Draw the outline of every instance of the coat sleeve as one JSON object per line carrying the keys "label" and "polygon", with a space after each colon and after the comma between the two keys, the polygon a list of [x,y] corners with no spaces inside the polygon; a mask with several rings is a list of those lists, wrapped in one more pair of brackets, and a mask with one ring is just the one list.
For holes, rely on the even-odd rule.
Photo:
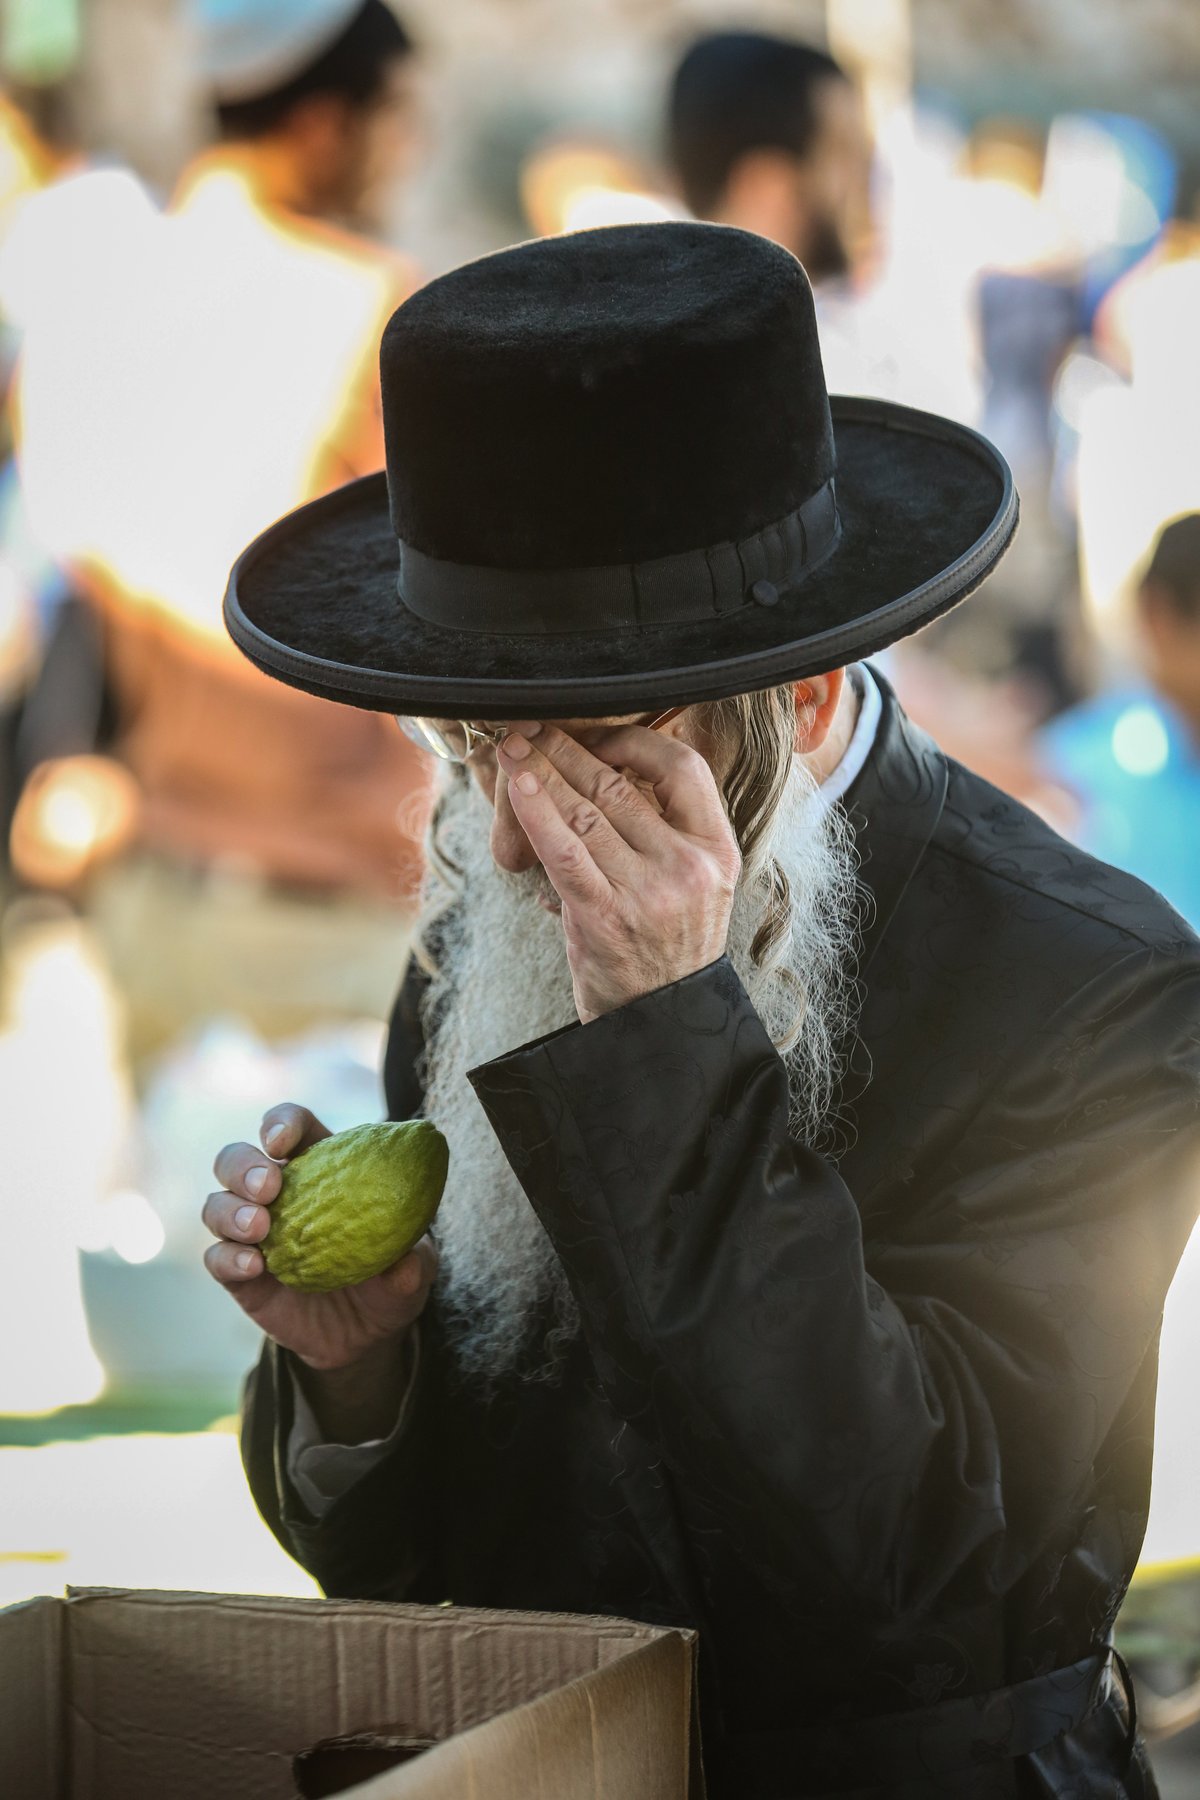
{"label": "coat sleeve", "polygon": [[568,1270],[600,1377],[617,1411],[655,1443],[680,1483],[777,1592],[894,1619],[954,1593],[1006,1592],[1088,1488],[1094,1459],[1156,1339],[1165,1294],[1200,1200],[1195,1181],[1200,970],[1138,947],[1065,1006],[1001,1071],[993,1097],[959,1130],[954,1153],[884,1236],[866,1238],[856,1200],[832,1165],[788,1136],[786,1071],[727,959],[594,1021],[539,1040],[470,1074],[504,1150]]}
{"label": "coat sleeve", "polygon": [[292,1379],[285,1352],[268,1339],[258,1363],[247,1379],[241,1413],[241,1451],[249,1486],[260,1513],[285,1550],[311,1574],[328,1596],[401,1601],[436,1579],[430,1472],[433,1452],[433,1417],[427,1385],[418,1380],[406,1400],[408,1412],[398,1443],[316,1518],[305,1506],[286,1474],[287,1445],[292,1423]]}

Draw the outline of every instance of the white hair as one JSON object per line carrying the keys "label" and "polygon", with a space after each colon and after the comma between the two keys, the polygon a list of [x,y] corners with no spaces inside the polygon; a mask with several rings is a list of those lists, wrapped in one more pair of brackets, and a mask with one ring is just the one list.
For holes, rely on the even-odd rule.
{"label": "white hair", "polygon": [[[541,867],[516,875],[497,867],[488,844],[493,805],[459,770],[439,801],[429,835],[429,865],[417,929],[417,953],[432,977],[423,999],[425,1109],[450,1142],[450,1173],[434,1231],[442,1258],[437,1291],[453,1354],[466,1378],[486,1385],[514,1369],[531,1378],[552,1378],[578,1328],[578,1310],[558,1256],[504,1155],[465,1071],[578,1020],[560,916],[537,903],[553,890]],[[824,804],[805,765],[789,746],[774,804],[760,815],[734,900],[726,950],[772,1042],[785,1058],[789,1080],[789,1127],[794,1136],[829,1154],[837,1148],[837,1123],[831,1112],[856,1011],[855,959],[859,892],[852,830],[843,809]],[[543,1320],[540,1343],[532,1329]]]}

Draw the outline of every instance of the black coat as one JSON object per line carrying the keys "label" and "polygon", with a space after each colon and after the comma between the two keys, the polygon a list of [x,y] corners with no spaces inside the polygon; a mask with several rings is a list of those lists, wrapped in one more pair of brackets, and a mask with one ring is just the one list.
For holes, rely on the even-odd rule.
{"label": "black coat", "polygon": [[[620,1614],[698,1626],[705,1758],[714,1799],[781,1800],[794,1795],[1123,1796],[1153,1794],[1107,1639],[1140,1549],[1148,1503],[1158,1333],[1164,1297],[1200,1201],[1195,1177],[1200,1076],[1200,945],[1155,893],[1073,849],[1016,803],[940,754],[887,695],[873,755],[847,796],[873,901],[860,970],[866,995],[843,1103],[853,1138],[836,1167],[788,1137],[785,1072],[727,959],[594,1021],[520,1048],[472,1073],[474,1088],[569,1274],[585,1326],[561,1386],[507,1384],[488,1407],[450,1382],[434,1305],[425,1317],[420,1385],[403,1445],[314,1523],[282,1475],[291,1383],[271,1346],[247,1387],[243,1451],[257,1503],[283,1543],[332,1595]],[[417,1110],[415,979],[398,1002],[386,1068],[392,1116]]]}

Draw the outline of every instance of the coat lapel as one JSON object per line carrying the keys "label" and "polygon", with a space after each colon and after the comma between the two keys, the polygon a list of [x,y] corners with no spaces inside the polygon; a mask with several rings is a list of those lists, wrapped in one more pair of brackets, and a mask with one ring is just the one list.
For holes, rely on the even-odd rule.
{"label": "coat lapel", "polygon": [[882,692],[883,708],[874,746],[863,768],[842,801],[854,828],[860,863],[860,879],[868,894],[858,969],[859,979],[865,979],[908,885],[940,821],[949,780],[946,759],[931,738],[906,718],[889,684],[872,665],[872,674]]}

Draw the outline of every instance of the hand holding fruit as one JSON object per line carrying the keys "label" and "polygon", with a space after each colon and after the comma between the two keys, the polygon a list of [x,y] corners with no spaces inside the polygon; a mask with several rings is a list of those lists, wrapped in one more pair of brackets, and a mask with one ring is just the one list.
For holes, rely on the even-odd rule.
{"label": "hand holding fruit", "polygon": [[[374,1211],[374,1184],[367,1168],[372,1204],[363,1210],[363,1194],[353,1191],[355,1158],[327,1155],[324,1170],[314,1163],[299,1212],[316,1213],[310,1197],[319,1188],[323,1199],[338,1201],[324,1232],[314,1218],[299,1218],[300,1230],[277,1233],[280,1270],[309,1283],[308,1289],[286,1284],[268,1270],[272,1247],[269,1238],[273,1208],[287,1184],[281,1162],[298,1157],[326,1141],[342,1145],[353,1133],[332,1140],[328,1129],[303,1107],[284,1104],[269,1110],[259,1133],[265,1154],[246,1142],[227,1146],[217,1156],[213,1169],[224,1190],[208,1195],[202,1217],[217,1241],[205,1254],[206,1266],[262,1330],[315,1371],[343,1370],[404,1337],[423,1309],[437,1269],[437,1253],[427,1236],[377,1274],[356,1281],[354,1233],[343,1228]],[[437,1188],[419,1223],[428,1223],[441,1190],[434,1128],[423,1125],[411,1138],[420,1148],[418,1182],[426,1194]],[[312,1278],[352,1283],[315,1290]],[[328,1254],[313,1256],[309,1241],[326,1245]],[[442,1144],[440,1177],[446,1172]],[[337,1192],[339,1174],[345,1192]],[[402,1229],[396,1247],[406,1241]]]}

